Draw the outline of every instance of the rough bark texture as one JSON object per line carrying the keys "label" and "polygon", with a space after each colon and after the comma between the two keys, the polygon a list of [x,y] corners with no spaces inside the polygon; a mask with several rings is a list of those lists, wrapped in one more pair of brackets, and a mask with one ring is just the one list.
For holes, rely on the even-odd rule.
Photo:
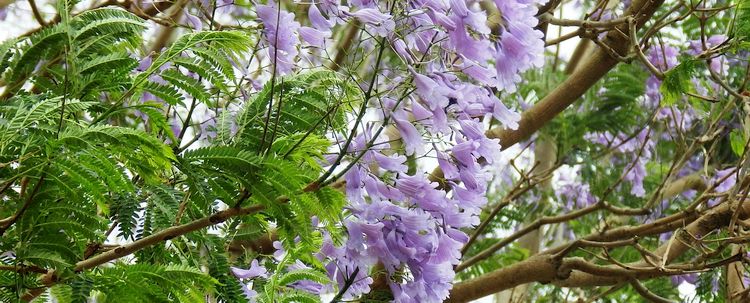
{"label": "rough bark texture", "polygon": [[[744,285],[743,276],[744,268],[741,262],[733,262],[727,266],[727,301],[732,303],[747,302],[749,298],[748,297],[746,292],[744,292],[746,285]],[[733,244],[732,250],[732,254],[736,254],[741,252],[741,249],[739,245]]]}

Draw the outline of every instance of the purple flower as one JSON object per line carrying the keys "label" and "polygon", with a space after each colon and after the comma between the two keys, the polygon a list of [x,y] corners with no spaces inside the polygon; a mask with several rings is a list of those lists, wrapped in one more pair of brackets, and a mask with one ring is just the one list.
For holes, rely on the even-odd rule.
{"label": "purple flower", "polygon": [[279,241],[274,241],[272,244],[275,250],[273,254],[273,257],[278,260],[281,260],[285,254],[286,252],[281,242]]}
{"label": "purple flower", "polygon": [[249,284],[241,283],[240,282],[243,293],[250,303],[254,303],[258,301],[256,299],[258,295],[256,291],[251,288],[252,283]]}
{"label": "purple flower", "polygon": [[394,50],[401,58],[403,60],[410,64],[413,64],[415,60],[412,55],[409,51],[407,46],[405,42],[403,40],[399,39],[394,39],[391,43],[392,46]]}
{"label": "purple flower", "polygon": [[[175,113],[175,116],[171,119],[170,120],[170,128],[175,138],[179,141],[179,138],[184,130],[182,127],[182,120],[181,122],[179,118]],[[172,144],[171,139],[167,139],[166,142],[168,144]],[[179,144],[181,142],[174,142],[175,144]]]}
{"label": "purple flower", "polygon": [[634,196],[639,197],[645,197],[646,192],[643,186],[643,181],[646,176],[646,169],[644,161],[638,159],[634,164],[628,164],[626,169],[631,168],[626,174],[624,178],[625,181],[630,181],[632,185],[631,192]]}
{"label": "purple flower", "polygon": [[266,268],[258,264],[258,259],[253,259],[249,269],[243,269],[235,267],[230,268],[232,272],[237,278],[244,279],[253,279],[257,277],[268,278],[268,273]]}
{"label": "purple flower", "polygon": [[462,20],[461,21],[456,22],[456,29],[449,32],[450,41],[456,53],[470,60],[477,62],[487,62],[491,57],[492,45],[489,40],[483,39],[475,39],[469,35]]}
{"label": "purple flower", "polygon": [[630,160],[619,158],[625,163],[624,168],[625,172],[624,180],[630,182],[631,186],[631,192],[634,196],[641,197],[645,196],[645,189],[642,184],[647,174],[646,167],[646,163],[652,158],[652,150],[655,146],[655,142],[649,136],[651,129],[643,129],[635,138],[631,138],[627,141],[624,139],[631,136],[620,132],[616,137],[608,132],[596,134],[587,134],[586,138],[593,143],[603,145],[607,147],[614,147],[620,157],[628,157],[632,155],[635,159]]}
{"label": "purple flower", "polygon": [[[724,35],[713,35],[708,38],[705,43],[706,47],[704,48],[702,40],[693,40],[689,42],[689,47],[686,53],[692,56],[696,56],[707,50],[711,48],[722,44],[727,41],[728,37]],[[718,64],[721,60],[711,59],[711,66],[714,71],[719,71]]]}
{"label": "purple flower", "polygon": [[673,46],[667,45],[662,46],[658,47],[652,47],[648,53],[648,58],[651,63],[661,71],[665,71],[671,69],[679,63],[678,60],[679,50]]}
{"label": "purple flower", "polygon": [[148,55],[139,61],[139,65],[137,66],[136,70],[140,72],[146,71],[151,65],[153,60],[152,55]]}
{"label": "purple flower", "polygon": [[381,12],[377,9],[373,8],[364,8],[366,9],[361,9],[353,13],[349,14],[359,19],[362,23],[379,24],[384,22],[387,20],[391,19],[391,16],[387,14]]}
{"label": "purple flower", "polygon": [[459,170],[457,166],[451,161],[447,157],[447,155],[437,150],[437,157],[438,163],[443,172],[445,179],[452,180],[458,178],[459,174]]}
{"label": "purple flower", "polygon": [[501,122],[506,127],[510,129],[514,130],[518,129],[521,116],[518,112],[513,111],[508,108],[495,96],[491,95],[492,100],[496,101],[493,106],[492,114],[494,118]]}
{"label": "purple flower", "polygon": [[425,124],[425,122],[429,122],[430,121],[425,121],[431,117],[432,117],[432,113],[421,105],[418,101],[413,101],[411,105],[411,113],[415,120],[415,122],[419,122],[423,124]]}
{"label": "purple flower", "polygon": [[310,27],[299,27],[299,35],[304,41],[312,46],[319,48],[325,48],[325,44],[326,38],[330,37],[330,32],[324,32],[314,28]]}
{"label": "purple flower", "polygon": [[367,24],[367,27],[371,29],[371,32],[378,36],[385,37],[389,34],[393,32],[395,28],[395,23],[392,19],[391,15],[383,13],[377,8],[364,8],[360,9],[353,13],[345,13],[348,15],[356,18],[363,23]]}
{"label": "purple flower", "polygon": [[462,71],[465,74],[484,85],[490,86],[494,86],[496,74],[496,70],[485,66],[472,63],[468,61],[458,66]]}
{"label": "purple flower", "polygon": [[692,274],[678,275],[671,276],[671,281],[674,286],[678,286],[683,283],[687,283],[693,285],[697,283],[698,276],[694,273],[690,273]]}
{"label": "purple flower", "polygon": [[377,162],[381,168],[391,171],[404,173],[407,169],[407,165],[402,164],[406,162],[406,157],[402,155],[395,154],[390,156],[386,156],[379,152],[373,152],[374,157]]}
{"label": "purple flower", "polygon": [[[288,285],[293,288],[314,294],[319,295],[323,289],[323,285],[319,283],[313,281],[307,280],[302,280]],[[310,269],[312,268],[306,265],[299,260],[296,260],[294,264],[291,265],[286,269],[290,272],[300,270]]]}
{"label": "purple flower", "polygon": [[191,27],[196,31],[201,31],[203,26],[202,21],[196,16],[191,14],[186,10],[188,9],[183,9],[183,13],[190,27]]}
{"label": "purple flower", "polygon": [[269,46],[268,50],[268,54],[272,62],[276,67],[276,71],[281,75],[290,73],[294,65],[298,52],[297,47],[299,43],[299,38],[297,33],[301,25],[294,20],[295,15],[285,11],[278,7],[276,3],[272,1],[269,5],[257,5],[257,14],[265,27],[263,31],[266,42]]}
{"label": "purple flower", "polygon": [[404,117],[400,117],[394,114],[394,120],[396,127],[399,131],[403,140],[405,148],[407,155],[411,155],[417,153],[422,153],[423,151],[424,142],[421,135],[414,125],[410,122],[404,119]]}
{"label": "purple flower", "polygon": [[[715,191],[720,193],[725,192],[731,190],[735,186],[736,182],[736,169],[732,167],[722,170],[717,170],[716,173],[712,179],[712,183],[716,184],[719,182],[715,189]],[[726,177],[723,181],[720,180]]]}
{"label": "purple flower", "polygon": [[428,103],[430,109],[434,111],[437,110],[444,111],[445,106],[448,106],[450,90],[445,86],[438,84],[438,82],[429,77],[413,71],[412,72],[417,90],[417,94]]}
{"label": "purple flower", "polygon": [[311,4],[308,10],[308,17],[313,27],[319,30],[324,31],[330,31],[334,23],[333,23],[324,17],[318,8],[316,4]]}
{"label": "purple flower", "polygon": [[534,28],[538,22],[535,16],[537,10],[535,0],[494,0],[495,4],[502,13],[505,30],[501,35],[495,59],[497,74],[497,88],[509,92],[515,92],[517,83],[521,81],[520,74],[533,67],[540,67],[544,62],[543,53],[544,49],[543,34]]}
{"label": "purple flower", "polygon": [[594,204],[597,200],[590,191],[590,186],[582,181],[579,176],[581,167],[565,165],[556,171],[557,181],[553,182],[555,189],[555,194],[559,200],[566,201],[564,207],[569,210],[590,206]]}

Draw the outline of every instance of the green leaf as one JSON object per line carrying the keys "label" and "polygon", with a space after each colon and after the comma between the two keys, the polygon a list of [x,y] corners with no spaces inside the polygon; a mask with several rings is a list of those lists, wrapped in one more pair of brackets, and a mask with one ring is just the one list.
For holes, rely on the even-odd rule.
{"label": "green leaf", "polygon": [[172,86],[168,85],[164,85],[149,81],[142,86],[142,89],[149,92],[155,96],[162,99],[163,101],[172,106],[177,105],[184,105],[184,99],[183,95],[179,92]]}
{"label": "green leaf", "polygon": [[739,0],[736,7],[735,11],[735,15],[733,27],[731,33],[738,41],[745,42],[750,40],[750,0]]}
{"label": "green leaf", "polygon": [[237,165],[245,169],[257,169],[261,162],[261,158],[248,151],[234,147],[224,146],[210,146],[188,151],[186,151],[181,157],[192,162],[198,161],[207,164],[213,164],[219,166],[228,166]]}
{"label": "green leaf", "polygon": [[138,212],[141,210],[140,205],[140,201],[133,195],[116,195],[113,200],[114,200],[111,210],[113,220],[118,223],[120,232],[118,236],[128,239],[134,239],[136,227],[138,223]]}
{"label": "green leaf", "polygon": [[678,65],[665,73],[660,89],[663,96],[663,106],[670,106],[676,103],[684,94],[692,89],[691,79],[694,75],[696,71],[697,61],[692,59],[685,59]]}
{"label": "green leaf", "polygon": [[[329,130],[339,130],[346,125],[345,120],[345,114],[354,105],[361,102],[360,90],[350,82],[341,78],[335,72],[319,70],[315,70],[286,78],[275,85],[271,96],[271,84],[266,84],[262,90],[251,100],[244,107],[237,120],[239,128],[236,138],[237,144],[244,146],[251,150],[257,150],[263,139],[264,130],[266,130],[266,140],[269,140],[274,128],[278,133],[277,137],[310,132],[317,135],[323,135]],[[274,104],[269,121],[269,125],[265,125],[268,107],[270,103]],[[281,98],[281,112],[277,111],[279,99]],[[225,128],[221,133],[230,133]]]}
{"label": "green leaf", "polygon": [[137,76],[134,82],[134,86],[138,86],[144,82],[149,76],[153,74],[168,62],[170,62],[184,52],[203,44],[212,44],[216,47],[223,49],[227,52],[239,52],[248,50],[252,45],[250,40],[247,35],[239,31],[206,31],[188,34],[182,36],[170,46],[170,48],[155,59],[150,67],[145,71]]}
{"label": "green leaf", "polygon": [[330,282],[329,278],[325,274],[313,269],[301,269],[288,272],[283,275],[278,279],[277,284],[286,286],[293,283],[301,281],[306,280],[323,284]]}
{"label": "green leaf", "polygon": [[114,70],[125,70],[129,71],[137,65],[137,62],[125,53],[112,53],[102,56],[98,56],[92,60],[88,60],[78,67],[78,72],[83,75],[97,73],[95,72],[104,73],[108,73]]}
{"label": "green leaf", "polygon": [[18,254],[19,259],[21,259],[27,262],[43,267],[50,267],[60,269],[72,266],[62,258],[56,253],[47,251],[39,250],[26,250]]}
{"label": "green leaf", "polygon": [[279,300],[284,303],[321,303],[320,297],[303,291],[292,291],[283,294]]}
{"label": "green leaf", "polygon": [[738,129],[735,129],[731,131],[730,136],[730,141],[732,150],[737,156],[741,156],[744,152],[746,142],[747,142],[742,131]]}

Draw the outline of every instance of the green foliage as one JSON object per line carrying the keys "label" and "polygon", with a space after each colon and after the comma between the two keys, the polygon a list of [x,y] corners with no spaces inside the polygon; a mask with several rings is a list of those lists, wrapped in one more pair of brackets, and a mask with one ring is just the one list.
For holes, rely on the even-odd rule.
{"label": "green foliage", "polygon": [[634,64],[628,65],[621,64],[609,73],[583,96],[580,105],[565,111],[541,130],[551,136],[558,146],[558,158],[564,158],[564,161],[572,161],[577,157],[586,155],[586,146],[590,144],[583,136],[593,132],[609,132],[613,134],[621,132],[631,132],[634,125],[642,123],[646,115],[639,100],[645,92],[645,81],[648,76],[645,70],[639,65]]}
{"label": "green foliage", "polygon": [[742,153],[743,155],[745,149],[745,145],[747,141],[744,136],[743,132],[738,129],[735,129],[731,131],[730,136],[730,142],[732,151],[738,156],[742,156]]}
{"label": "green foliage", "polygon": [[[0,271],[0,301],[13,302],[31,289],[42,286],[39,279],[46,270],[55,270],[56,282],[39,300],[117,302],[204,302],[207,295],[224,302],[243,302],[245,298],[239,281],[229,271],[230,266],[244,267],[244,260],[227,254],[228,241],[242,235],[249,237],[278,229],[290,258],[310,264],[311,269],[291,270],[284,268],[273,278],[272,297],[281,302],[309,302],[316,297],[290,287],[301,280],[326,282],[321,263],[311,253],[319,250],[321,235],[309,220],[318,215],[326,228],[335,234],[345,200],[343,193],[327,188],[309,192],[302,191],[323,172],[320,163],[331,144],[323,135],[329,130],[345,127],[344,117],[353,103],[361,102],[358,88],[331,71],[314,71],[283,79],[271,95],[270,85],[250,98],[240,115],[241,127],[238,135],[218,124],[219,140],[202,140],[201,147],[181,148],[169,122],[176,105],[222,109],[238,100],[239,82],[233,62],[246,55],[253,43],[247,34],[237,31],[197,32],[180,36],[143,71],[136,71],[136,55],[145,26],[142,19],[121,9],[102,8],[71,15],[71,3],[59,1],[60,20],[28,36],[0,43],[0,78],[7,86],[0,99],[0,185],[3,204],[0,210],[1,252],[14,251],[17,257],[0,259],[0,266],[21,265],[39,269],[31,272]],[[217,228],[221,236],[201,229],[145,247],[130,256],[87,270],[74,270],[82,261],[106,252],[113,236],[124,242],[137,241],[179,225],[197,221],[228,207],[243,207],[263,204],[264,211],[247,216],[230,218]],[[281,98],[281,106],[273,106],[271,121],[263,120],[269,99]],[[260,131],[267,129],[264,151],[259,150]],[[198,130],[198,125],[184,124]]]}
{"label": "green foliage", "polygon": [[226,302],[246,302],[239,280],[230,274],[230,267],[226,256],[220,252],[217,252],[209,257],[208,263],[209,275],[218,281],[217,290],[217,299]]}
{"label": "green foliage", "polygon": [[737,40],[742,42],[746,42],[750,40],[750,1],[746,0],[739,0],[736,4],[735,12],[735,16],[733,20],[732,28],[730,32]]}
{"label": "green foliage", "polygon": [[695,74],[696,70],[697,62],[690,58],[682,59],[679,64],[665,73],[660,89],[663,96],[663,101],[664,105],[669,106],[674,104],[686,94],[684,93],[691,91],[693,87],[690,81]]}
{"label": "green foliage", "polygon": [[319,297],[305,291],[297,289],[295,286],[299,283],[317,284],[322,284],[331,283],[328,277],[323,270],[302,267],[291,269],[290,263],[290,258],[286,255],[276,266],[276,270],[266,279],[255,279],[252,286],[259,291],[256,301],[265,303],[278,302],[321,302]]}
{"label": "green foliage", "polygon": [[726,302],[726,274],[720,270],[714,269],[698,276],[698,280],[696,284],[696,295],[690,302],[713,302],[722,303]]}
{"label": "green foliage", "polygon": [[83,299],[92,296],[96,296],[98,302],[203,302],[205,293],[213,291],[217,281],[199,270],[179,265],[169,265],[165,266],[142,264],[122,265],[103,269],[72,281],[69,285],[69,290],[73,295],[70,302],[79,302]]}
{"label": "green foliage", "polygon": [[[275,133],[282,137],[310,131],[314,134],[321,135],[328,130],[339,130],[345,125],[344,114],[361,101],[358,88],[349,82],[341,79],[338,75],[333,72],[325,70],[315,70],[311,72],[285,78],[275,85],[267,84],[245,107],[238,119],[239,131],[236,136],[236,140],[250,150],[257,149]],[[271,117],[266,117],[271,104],[279,108],[271,108]],[[279,98],[279,100],[271,100],[273,91],[273,98]],[[264,123],[269,120],[268,126]]]}
{"label": "green foliage", "polygon": [[[126,86],[129,79],[128,74],[136,64],[135,60],[127,55],[127,51],[132,50],[140,44],[141,38],[140,33],[145,27],[141,19],[123,10],[110,8],[101,8],[87,11],[71,18],[67,12],[62,13],[62,22],[43,29],[25,38],[6,42],[0,47],[0,51],[7,51],[7,64],[0,66],[1,79],[11,83],[8,90],[15,93],[28,79],[36,84],[39,89],[84,100],[92,100],[99,97],[98,92],[110,92]],[[60,61],[68,61],[66,66],[59,65]],[[76,73],[76,77],[67,77],[71,73]]]}

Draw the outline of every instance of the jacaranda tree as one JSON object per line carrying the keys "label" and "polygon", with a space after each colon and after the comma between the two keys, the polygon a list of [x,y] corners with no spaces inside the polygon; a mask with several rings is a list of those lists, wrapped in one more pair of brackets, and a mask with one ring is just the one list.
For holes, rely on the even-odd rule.
{"label": "jacaranda tree", "polygon": [[[465,302],[491,295],[496,302],[746,302],[750,301],[750,199],[750,64],[750,0],[242,0],[160,1],[104,0],[0,0],[0,30],[26,28],[32,30],[0,42],[0,302]],[[568,40],[579,42],[573,50],[560,45]]]}

